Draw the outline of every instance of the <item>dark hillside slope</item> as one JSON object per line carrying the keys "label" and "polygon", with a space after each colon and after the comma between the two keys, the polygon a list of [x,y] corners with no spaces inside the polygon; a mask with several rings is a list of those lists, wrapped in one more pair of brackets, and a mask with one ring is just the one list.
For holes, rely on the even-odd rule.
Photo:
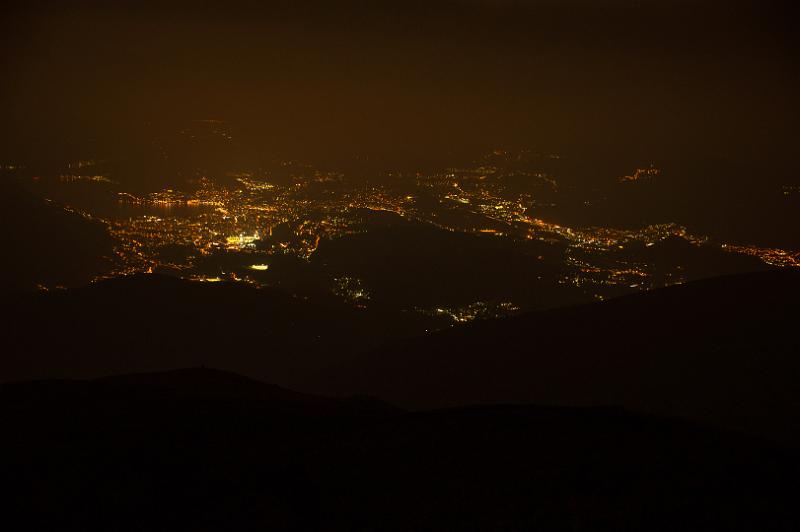
{"label": "dark hillside slope", "polygon": [[800,424],[800,336],[796,331],[800,310],[800,273],[793,271],[772,271],[763,273],[723,277],[695,282],[591,305],[547,311],[450,330],[423,338],[398,343],[373,352],[353,363],[331,369],[308,387],[317,391],[371,394],[409,407],[436,407],[480,403],[524,402],[563,405],[620,405],[639,410],[686,417],[799,442]]}
{"label": "dark hillside slope", "polygon": [[225,369],[287,386],[298,375],[353,356],[389,340],[424,333],[433,319],[416,314],[357,309],[334,300],[308,300],[270,289],[258,289],[237,283],[197,283],[159,275],[141,275],[109,280],[79,289],[38,294],[19,294],[2,301],[7,318],[0,325],[4,352],[0,360],[0,381],[53,378],[88,378],[123,373],[157,371],[205,365]]}
{"label": "dark hillside slope", "polygon": [[59,285],[74,286],[87,283],[95,276],[107,271],[111,264],[108,258],[113,254],[113,242],[104,225],[96,221],[88,220],[78,214],[69,212],[58,206],[36,197],[23,188],[18,182],[9,177],[0,175],[0,245],[3,251],[0,260],[0,291],[36,290],[38,283],[50,287]]}

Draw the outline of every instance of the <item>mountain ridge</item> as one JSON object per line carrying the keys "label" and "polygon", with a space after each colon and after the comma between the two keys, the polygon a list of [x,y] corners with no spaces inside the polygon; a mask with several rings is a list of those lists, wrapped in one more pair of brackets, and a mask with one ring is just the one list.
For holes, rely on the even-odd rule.
{"label": "mountain ridge", "polygon": [[[616,404],[650,412],[719,422],[723,425],[797,440],[800,398],[793,383],[800,372],[798,342],[789,332],[799,314],[795,303],[800,295],[800,272],[772,271],[758,274],[727,276],[624,297],[590,305],[557,309],[443,331],[424,338],[401,341],[319,374],[310,386],[329,393],[345,390],[373,395],[412,409],[473,403],[528,403],[585,406],[601,404]],[[783,431],[775,421],[760,423],[758,417],[773,414],[788,424]]]}
{"label": "mountain ridge", "polygon": [[[4,421],[4,436],[0,441],[0,471],[3,475],[3,524],[15,530],[261,530],[270,527],[286,530],[443,530],[537,529],[590,531],[633,530],[793,530],[798,522],[793,488],[800,468],[796,449],[785,449],[759,439],[676,420],[613,408],[579,408],[524,405],[478,405],[423,412],[363,408],[357,401],[333,408],[315,404],[293,408],[244,397],[225,382],[254,383],[251,379],[213,370],[193,368],[174,372],[120,376],[94,381],[96,393],[45,381],[26,392],[23,386],[0,386],[0,415]],[[224,394],[153,395],[153,380],[168,388],[184,385],[187,380],[223,387]]]}

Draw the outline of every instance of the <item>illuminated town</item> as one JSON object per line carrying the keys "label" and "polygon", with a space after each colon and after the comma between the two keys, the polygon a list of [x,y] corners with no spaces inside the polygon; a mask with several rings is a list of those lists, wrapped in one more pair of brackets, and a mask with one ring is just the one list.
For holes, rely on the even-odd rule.
{"label": "illuminated town", "polygon": [[[555,175],[536,169],[508,169],[503,163],[531,156],[528,152],[516,153],[497,150],[469,166],[428,173],[387,173],[377,186],[366,181],[353,182],[342,173],[319,170],[310,165],[287,161],[280,165],[293,168],[288,179],[274,179],[269,171],[231,171],[219,176],[202,175],[186,190],[167,189],[139,195],[123,190],[116,180],[102,172],[103,161],[81,160],[68,163],[64,172],[50,179],[51,186],[107,186],[110,200],[127,214],[107,215],[61,201],[62,208],[105,225],[115,244],[111,268],[94,280],[141,273],[157,272],[203,282],[234,281],[269,287],[277,281],[270,264],[284,256],[311,263],[321,243],[369,232],[369,218],[379,214],[409,223],[442,231],[498,239],[523,249],[526,243],[562,250],[557,256],[559,273],[549,279],[553,284],[574,286],[595,299],[687,281],[681,265],[656,276],[657,265],[646,253],[661,242],[677,240],[695,248],[758,258],[768,266],[800,267],[800,253],[773,248],[729,244],[691,233],[678,223],[655,224],[633,229],[591,226],[572,227],[547,221],[537,210],[557,204],[561,187]],[[413,307],[419,313],[449,317],[454,323],[517,313],[522,302],[510,300],[479,301],[432,307]],[[367,281],[347,271],[327,275],[328,292],[358,308],[371,304],[374,288]],[[624,184],[658,179],[662,172],[652,164],[618,180]],[[216,121],[209,126],[227,141],[230,134]],[[534,154],[541,159],[558,161],[558,154]],[[36,175],[37,186],[47,186],[47,180]],[[12,165],[5,165],[18,173],[25,169]]]}

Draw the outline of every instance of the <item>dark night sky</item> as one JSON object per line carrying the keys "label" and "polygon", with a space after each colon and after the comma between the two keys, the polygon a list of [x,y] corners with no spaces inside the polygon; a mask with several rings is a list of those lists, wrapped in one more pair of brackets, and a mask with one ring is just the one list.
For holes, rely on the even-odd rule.
{"label": "dark night sky", "polygon": [[20,2],[3,8],[1,99],[4,118],[0,154],[4,159],[58,156],[89,136],[120,144],[145,123],[216,117],[238,123],[255,142],[277,153],[311,158],[363,152],[402,163],[494,146],[525,146],[550,151],[653,160],[710,155],[741,159],[784,177],[794,173],[793,152],[797,142],[798,43],[790,31],[796,10],[790,2],[621,1],[441,1],[419,2],[69,2]]}

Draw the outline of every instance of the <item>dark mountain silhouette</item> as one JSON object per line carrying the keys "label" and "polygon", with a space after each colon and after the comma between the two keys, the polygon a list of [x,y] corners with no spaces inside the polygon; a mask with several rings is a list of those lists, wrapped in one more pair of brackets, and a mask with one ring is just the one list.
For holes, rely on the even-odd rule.
{"label": "dark mountain silhouette", "polygon": [[8,316],[0,325],[4,341],[4,354],[0,361],[0,380],[95,377],[120,373],[154,371],[205,365],[231,370],[286,385],[312,369],[336,363],[393,339],[421,334],[441,321],[418,314],[369,309],[357,309],[332,299],[313,300],[295,297],[277,290],[259,289],[236,283],[197,283],[159,275],[141,275],[109,280],[77,289],[39,294],[19,294],[5,298],[3,303]]}
{"label": "dark mountain silhouette", "polygon": [[592,298],[576,287],[555,282],[569,271],[564,265],[564,246],[536,241],[514,241],[489,235],[476,235],[442,230],[428,224],[412,222],[392,213],[363,213],[365,220],[363,231],[337,239],[322,240],[311,260],[312,264],[334,276],[350,276],[362,279],[369,290],[373,301],[409,308],[418,306],[423,308],[461,306],[480,301],[498,300],[511,301],[525,308],[540,309],[588,301]]}
{"label": "dark mountain silhouette", "polygon": [[681,237],[670,237],[649,247],[644,246],[628,251],[633,258],[643,260],[653,264],[655,280],[663,282],[670,273],[680,271],[686,279],[694,280],[732,274],[747,273],[770,270],[769,266],[756,257],[729,253],[713,245],[696,245]]}
{"label": "dark mountain silhouette", "polygon": [[799,314],[800,271],[771,271],[762,273],[715,278],[619,298],[597,304],[533,313],[509,319],[484,322],[390,345],[322,374],[308,388],[331,393],[341,392],[370,394],[409,407],[439,407],[478,403],[529,403],[559,405],[621,405],[633,409],[695,419],[795,443],[800,442],[800,392],[796,382],[800,374],[800,342],[794,332]]}
{"label": "dark mountain silhouette", "polygon": [[402,411],[386,403],[366,397],[332,398],[297,392],[227,371],[199,367],[158,372],[117,375],[90,380],[73,380],[69,379],[7,382],[0,385],[3,393],[25,403],[40,405],[49,404],[54,407],[53,401],[63,397],[69,400],[93,402],[95,400],[161,402],[181,401],[247,404],[256,407],[291,413],[342,413],[354,416],[369,415],[384,416]]}
{"label": "dark mountain silhouette", "polygon": [[130,375],[90,381],[46,381],[3,384],[0,388],[2,500],[3,528],[16,531],[251,530],[640,530],[794,530],[799,524],[794,497],[798,466],[795,454],[748,438],[674,420],[630,413],[620,409],[491,406],[408,413],[368,399],[329,399],[296,393],[224,372],[201,368],[163,373]]}
{"label": "dark mountain silhouette", "polygon": [[112,254],[112,241],[104,225],[84,218],[34,196],[24,189],[19,182],[7,176],[0,175],[0,240],[3,250],[3,257],[0,261],[0,287],[4,290],[33,290],[41,283],[51,287],[59,285],[74,286],[87,283],[95,276],[106,271],[110,264],[107,258]]}
{"label": "dark mountain silhouette", "polygon": [[520,403],[585,406],[619,405],[642,411],[693,419],[790,442],[798,441],[800,398],[795,384],[800,371],[798,341],[791,332],[796,322],[800,275],[792,270],[711,279],[590,305],[532,313],[511,319],[482,322],[425,335],[442,323],[415,313],[353,308],[334,301],[297,298],[281,292],[228,283],[209,285],[153,275],[136,276],[103,282],[82,289],[43,294],[18,294],[3,301],[9,317],[1,324],[5,354],[0,360],[0,380],[97,377],[128,372],[148,372],[202,365],[219,367],[293,388],[334,395],[365,394],[411,408],[446,407],[486,403]]}

